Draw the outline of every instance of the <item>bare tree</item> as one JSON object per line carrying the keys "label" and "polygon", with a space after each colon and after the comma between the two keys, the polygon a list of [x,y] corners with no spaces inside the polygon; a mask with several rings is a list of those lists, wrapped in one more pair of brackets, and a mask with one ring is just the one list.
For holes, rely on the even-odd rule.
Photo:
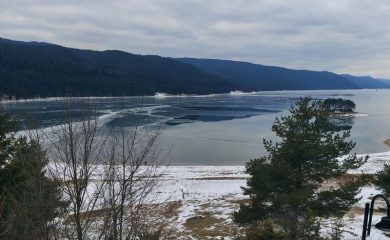
{"label": "bare tree", "polygon": [[[70,115],[65,116],[65,122],[56,129],[53,134],[47,136],[50,143],[49,152],[52,161],[49,167],[52,176],[62,182],[62,189],[65,200],[69,201],[69,214],[64,221],[65,227],[64,231],[67,237],[77,237],[78,240],[86,239],[92,223],[94,220],[94,212],[97,208],[98,200],[103,196],[105,181],[95,181],[94,174],[99,171],[99,166],[103,161],[102,154],[107,138],[107,137],[97,137],[98,127],[98,117],[90,108],[89,102],[84,102],[86,110],[84,115],[79,121],[75,121]],[[66,106],[71,108],[73,103],[72,100],[66,100]]]}
{"label": "bare tree", "polygon": [[159,129],[152,134],[142,132],[138,126],[131,130],[131,133],[122,126],[120,126],[110,140],[111,149],[107,153],[110,160],[109,167],[106,172],[107,190],[104,201],[107,211],[105,217],[105,228],[102,232],[101,239],[138,239],[145,235],[160,235],[164,224],[163,219],[156,209],[156,205],[153,204],[155,199],[152,193],[156,188],[162,172],[159,166],[158,157],[159,153],[156,142],[159,135]]}
{"label": "bare tree", "polygon": [[143,117],[139,117],[137,126],[130,129],[123,126],[110,128],[100,125],[95,109],[90,109],[91,105],[86,101],[86,115],[77,122],[70,117],[66,118],[64,124],[55,129],[55,134],[48,135],[51,145],[50,151],[52,160],[50,167],[52,176],[62,181],[62,187],[65,199],[70,202],[68,216],[64,217],[64,232],[67,237],[73,237],[81,240],[90,238],[97,239],[143,239],[160,236],[167,222],[156,210],[154,193],[162,173],[159,163],[161,151],[158,147],[157,140],[160,133],[160,127],[150,133],[141,127]]}

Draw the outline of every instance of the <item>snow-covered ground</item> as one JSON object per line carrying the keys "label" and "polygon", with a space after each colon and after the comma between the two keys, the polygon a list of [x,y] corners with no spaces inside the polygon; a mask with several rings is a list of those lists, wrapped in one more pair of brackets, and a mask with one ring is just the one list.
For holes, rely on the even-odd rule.
{"label": "snow-covered ground", "polygon": [[[388,152],[378,153],[368,154],[368,159],[367,161],[364,165],[359,168],[355,170],[351,170],[347,173],[356,174],[361,174],[363,173],[368,174],[372,174],[376,173],[382,169],[383,169],[384,164],[388,163],[389,165],[390,161],[390,151]],[[357,156],[359,157],[363,157],[367,156],[367,155],[363,154],[361,154]]]}
{"label": "snow-covered ground", "polygon": [[[154,203],[162,203],[166,202],[179,203],[176,212],[176,217],[172,223],[172,226],[178,234],[178,239],[206,239],[208,233],[213,234],[209,239],[219,239],[223,237],[227,239],[234,234],[234,231],[238,230],[237,226],[233,223],[232,214],[238,210],[240,203],[246,200],[246,196],[243,195],[242,187],[246,186],[246,180],[248,176],[244,171],[244,166],[169,166],[160,168],[162,175],[158,181],[159,185],[153,192]],[[344,238],[348,240],[361,239],[364,207],[365,203],[370,201],[371,197],[382,192],[373,186],[364,186],[358,196],[362,198],[343,219],[346,232]],[[349,171],[350,174],[358,174],[367,173],[372,174],[382,169],[385,163],[390,163],[390,152],[370,154],[367,162],[357,170]],[[370,239],[384,239],[387,237],[373,226]],[[384,214],[383,212],[375,211],[373,218],[373,225],[377,223]],[[325,220],[322,225],[324,233],[328,232],[332,224],[331,220]],[[92,178],[101,179],[102,173],[101,174],[102,167],[97,167]],[[377,206],[383,206],[383,203],[378,202]],[[366,155],[358,155],[363,158]],[[198,228],[204,228],[201,232]],[[206,223],[201,223],[202,219]],[[201,224],[208,224],[205,226]]]}
{"label": "snow-covered ground", "polygon": [[[171,166],[166,168],[162,177],[162,185],[158,192],[163,200],[169,195],[171,200],[176,201],[181,201],[181,206],[178,210],[178,218],[176,223],[179,231],[186,231],[185,224],[188,220],[206,212],[212,213],[215,217],[223,219],[225,224],[232,223],[232,213],[239,208],[239,202],[245,199],[241,187],[245,186],[248,175],[244,174],[244,166]],[[372,196],[381,193],[381,191],[372,186],[364,186],[358,196],[362,198],[347,215],[345,215],[343,219],[346,231],[344,239],[360,239],[362,230],[364,204],[369,202]],[[350,174],[375,173],[383,168],[384,163],[390,163],[390,152],[370,154],[367,162],[357,170],[349,171]],[[374,227],[372,227],[370,239],[383,239],[387,237]],[[373,219],[373,225],[378,222],[384,214],[383,212],[374,212]],[[323,226],[325,232],[329,231],[331,221],[324,221]],[[382,204],[378,202],[379,207]],[[363,157],[366,155],[358,155]]]}

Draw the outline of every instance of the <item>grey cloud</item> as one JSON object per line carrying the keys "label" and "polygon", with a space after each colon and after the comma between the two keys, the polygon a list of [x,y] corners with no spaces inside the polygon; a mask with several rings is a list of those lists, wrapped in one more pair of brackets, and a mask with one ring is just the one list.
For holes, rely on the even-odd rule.
{"label": "grey cloud", "polygon": [[141,54],[155,54],[176,57],[180,56],[229,59],[255,62],[260,64],[273,65],[302,69],[326,70],[344,73],[390,77],[390,50],[388,46],[390,39],[390,14],[390,3],[385,0],[370,1],[366,0],[334,0],[324,1],[302,0],[212,0],[36,0],[0,1],[0,32],[2,37],[20,40],[34,40],[51,42],[72,47],[98,49],[118,49]]}

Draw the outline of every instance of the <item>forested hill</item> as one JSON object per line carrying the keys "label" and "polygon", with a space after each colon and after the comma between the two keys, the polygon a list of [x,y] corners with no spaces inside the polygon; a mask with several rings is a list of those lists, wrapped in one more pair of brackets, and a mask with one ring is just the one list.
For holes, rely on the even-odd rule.
{"label": "forested hill", "polygon": [[370,76],[354,76],[346,74],[342,74],[341,76],[349,80],[355,84],[360,88],[373,89],[386,88],[390,88],[390,81],[385,79],[380,79],[374,78]]}
{"label": "forested hill", "polygon": [[238,84],[233,83],[221,77],[208,74],[191,65],[179,62],[173,59],[156,56],[142,56],[119,51],[95,51],[72,49],[50,44],[33,42],[29,43],[0,39],[0,94],[14,95],[19,98],[59,96],[106,96],[139,95],[154,95],[156,91],[175,94],[186,93],[192,93],[203,94],[228,92],[242,87]]}
{"label": "forested hill", "polygon": [[204,71],[212,73],[243,85],[243,86],[257,90],[277,90],[281,89],[296,90],[307,90],[330,89],[353,89],[360,88],[349,80],[339,75],[329,72],[322,72],[303,70],[294,70],[278,67],[261,65],[244,62],[231,61],[225,60],[207,59],[179,58],[178,61],[191,64]]}
{"label": "forested hill", "polygon": [[80,50],[41,42],[25,42],[9,40],[0,38],[0,95],[14,95],[19,98],[62,96],[118,96],[141,95],[154,95],[157,91],[172,94],[198,94],[223,93],[235,90],[247,91],[278,90],[329,89],[351,89],[364,88],[364,84],[356,84],[349,78],[332,73],[289,69],[259,65],[243,62],[219,60],[182,58],[176,59],[157,56],[143,56],[115,50],[103,51]]}

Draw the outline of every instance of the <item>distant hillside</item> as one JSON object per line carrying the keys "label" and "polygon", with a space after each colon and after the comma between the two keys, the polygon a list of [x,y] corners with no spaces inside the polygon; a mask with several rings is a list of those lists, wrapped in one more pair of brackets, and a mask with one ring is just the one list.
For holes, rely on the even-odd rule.
{"label": "distant hillside", "polygon": [[354,76],[346,74],[344,74],[340,75],[346,78],[358,86],[359,88],[372,89],[390,88],[390,82],[389,80],[381,79],[377,79],[370,76]]}
{"label": "distant hillside", "polygon": [[206,59],[178,58],[177,60],[182,62],[191,64],[206,72],[218,75],[234,82],[242,85],[253,90],[306,90],[329,89],[356,89],[360,88],[347,79],[331,72],[321,72],[302,70],[294,70],[278,67],[260,65],[244,62],[222,60]]}
{"label": "distant hillside", "polygon": [[206,94],[211,93],[220,93],[242,88],[239,84],[233,83],[226,79],[206,73],[191,65],[179,62],[172,59],[155,56],[142,56],[119,51],[95,51],[72,49],[50,44],[33,42],[28,43],[24,42],[0,39],[0,94],[14,95],[25,98],[37,96],[43,97],[56,96],[110,96],[133,95],[152,95],[156,92],[164,92],[173,94],[188,93]]}
{"label": "distant hillside", "polygon": [[287,90],[346,89],[371,88],[384,88],[390,86],[385,80],[375,79],[368,77],[356,77],[349,75],[339,75],[329,72],[324,72],[301,70],[294,70],[278,67],[260,65],[244,62],[222,60],[181,58],[176,59],[157,56],[143,56],[115,50],[103,51],[80,50],[47,43],[14,41],[0,38],[0,95],[14,95],[20,98],[63,96],[106,96],[153,95],[157,92],[161,92],[173,94],[197,94],[224,93],[236,90],[246,91]]}

